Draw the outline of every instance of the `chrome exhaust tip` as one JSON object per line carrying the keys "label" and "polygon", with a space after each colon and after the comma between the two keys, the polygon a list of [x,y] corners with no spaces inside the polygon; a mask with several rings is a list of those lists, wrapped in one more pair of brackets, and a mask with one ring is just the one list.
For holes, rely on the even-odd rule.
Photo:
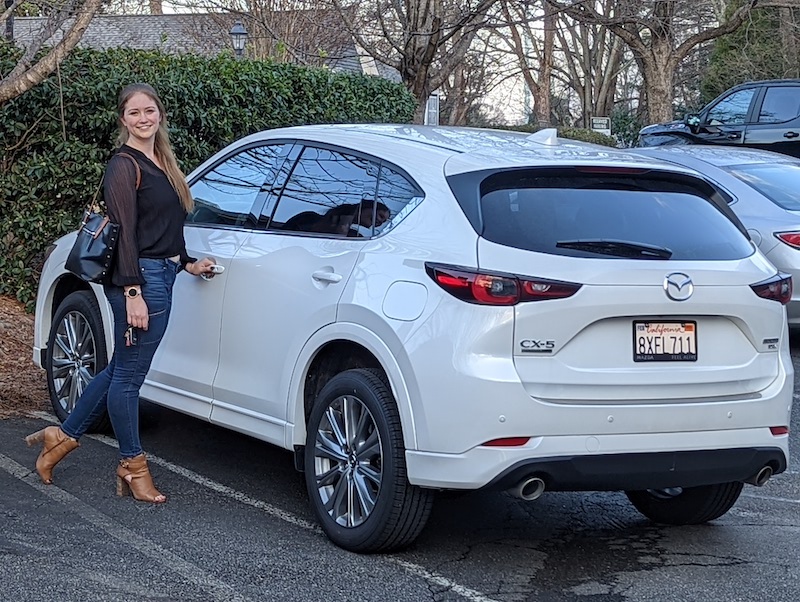
{"label": "chrome exhaust tip", "polygon": [[545,483],[540,477],[529,477],[519,482],[517,485],[508,490],[513,496],[526,501],[532,501],[537,499],[545,492]]}
{"label": "chrome exhaust tip", "polygon": [[755,486],[760,487],[764,486],[767,482],[773,475],[773,469],[768,465],[762,468],[753,476],[745,480],[745,483],[751,484]]}

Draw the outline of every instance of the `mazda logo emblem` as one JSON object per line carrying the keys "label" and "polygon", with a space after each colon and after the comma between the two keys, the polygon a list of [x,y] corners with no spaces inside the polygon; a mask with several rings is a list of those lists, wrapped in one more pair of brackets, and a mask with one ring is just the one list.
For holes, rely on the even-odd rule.
{"label": "mazda logo emblem", "polygon": [[678,272],[674,272],[667,275],[664,280],[663,287],[668,298],[675,301],[684,301],[689,299],[693,293],[694,287],[693,283],[690,277],[686,274]]}

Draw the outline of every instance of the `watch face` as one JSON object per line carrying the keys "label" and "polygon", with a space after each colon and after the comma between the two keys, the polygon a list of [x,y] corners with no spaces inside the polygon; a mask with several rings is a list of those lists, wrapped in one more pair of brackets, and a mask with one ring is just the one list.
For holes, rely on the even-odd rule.
{"label": "watch face", "polygon": [[135,289],[130,289],[126,292],[126,296],[130,297],[132,298],[137,296],[138,295],[138,291]]}

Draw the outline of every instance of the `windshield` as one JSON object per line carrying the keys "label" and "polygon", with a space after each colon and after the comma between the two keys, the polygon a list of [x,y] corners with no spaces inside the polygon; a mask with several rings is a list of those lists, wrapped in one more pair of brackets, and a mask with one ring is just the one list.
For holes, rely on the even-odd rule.
{"label": "windshield", "polygon": [[727,168],[729,172],[748,184],[776,204],[784,209],[792,211],[800,211],[800,163],[779,163],[771,165],[760,164],[735,166]]}

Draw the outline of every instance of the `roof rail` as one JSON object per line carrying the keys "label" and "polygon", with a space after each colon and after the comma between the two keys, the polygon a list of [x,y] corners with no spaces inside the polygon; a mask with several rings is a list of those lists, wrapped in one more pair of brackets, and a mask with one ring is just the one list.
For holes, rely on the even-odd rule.
{"label": "roof rail", "polygon": [[534,142],[545,145],[554,146],[558,144],[557,128],[546,128],[537,131],[529,135],[527,139]]}

